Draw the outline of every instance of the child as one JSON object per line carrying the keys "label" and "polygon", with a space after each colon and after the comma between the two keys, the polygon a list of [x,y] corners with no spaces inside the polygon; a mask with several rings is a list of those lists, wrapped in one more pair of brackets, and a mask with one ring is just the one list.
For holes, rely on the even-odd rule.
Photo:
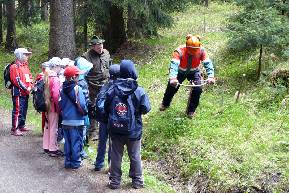
{"label": "child", "polygon": [[[87,81],[86,81],[85,77],[90,70],[93,66],[93,64],[82,57],[79,57],[75,59],[75,61],[74,65],[78,67],[83,73],[84,74],[79,75],[78,80],[78,84],[82,89],[85,99],[87,107],[91,104],[89,97],[89,93]],[[86,145],[88,145],[88,135],[87,128],[89,127],[90,123],[88,115],[86,115],[85,118],[85,124],[83,128],[83,146]],[[87,158],[87,154],[83,147],[83,151],[81,153],[81,157],[82,159],[86,159]]]}
{"label": "child", "polygon": [[45,89],[44,88],[45,101],[47,108],[47,126],[44,130],[43,137],[43,146],[44,152],[50,154],[48,155],[52,157],[63,156],[63,152],[60,151],[57,142],[58,121],[59,119],[59,108],[58,104],[60,85],[60,80],[58,76],[58,74],[61,69],[60,65],[61,59],[57,57],[53,57],[53,58],[49,60],[49,64],[50,70],[46,70],[44,75]]}
{"label": "child", "polygon": [[11,94],[12,96],[13,105],[12,118],[12,122],[11,135],[17,136],[21,136],[24,134],[21,132],[25,132],[31,130],[25,126],[28,105],[28,101],[30,92],[33,86],[33,81],[32,76],[29,69],[28,62],[29,58],[32,53],[25,48],[17,48],[14,52],[16,58],[15,62],[11,65],[10,70],[10,78],[12,82]]}
{"label": "child", "polygon": [[65,68],[64,75],[66,79],[64,83],[63,82],[63,87],[61,91],[59,105],[61,109],[62,117],[62,123],[64,134],[65,143],[64,146],[65,164],[65,168],[78,169],[81,165],[81,158],[80,154],[83,148],[82,144],[83,130],[85,115],[87,115],[87,110],[85,98],[82,89],[77,85],[78,77],[81,72],[76,66],[69,66]]}
{"label": "child", "polygon": [[[99,140],[97,152],[97,156],[95,162],[95,171],[100,171],[102,170],[104,166],[104,162],[106,150],[106,145],[108,137],[109,132],[106,123],[100,120],[98,120],[99,122]],[[112,65],[111,65],[109,69],[109,73],[110,77],[108,82],[105,84],[103,86],[100,91],[98,95],[108,92],[108,90],[112,87],[113,83],[113,81],[117,79],[119,77],[120,71],[120,65],[116,64]],[[110,148],[109,146],[108,155],[108,164],[110,161]],[[100,97],[99,96],[96,98],[98,99]]]}
{"label": "child", "polygon": [[[144,183],[142,174],[141,153],[140,155],[141,148],[142,126],[142,120],[141,115],[150,112],[150,105],[148,97],[143,88],[139,87],[137,83],[137,73],[133,62],[129,60],[122,60],[120,64],[120,78],[114,81],[112,89],[108,91],[104,105],[106,114],[105,117],[108,117],[108,126],[110,133],[112,143],[111,156],[111,166],[109,180],[110,178],[109,187],[112,189],[116,189],[120,188],[121,178],[122,173],[121,169],[121,165],[124,148],[126,144],[130,161],[130,168],[129,175],[132,179],[132,187],[136,189],[144,187]],[[115,119],[117,115],[122,116],[121,118]],[[127,120],[131,120],[128,125]],[[122,100],[122,102],[118,101]]]}
{"label": "child", "polygon": [[[36,77],[35,83],[36,82],[41,80],[45,80],[44,79],[45,72],[49,70],[49,62],[47,61],[45,62],[44,62],[41,64],[42,70]],[[47,119],[45,114],[47,113],[43,112],[41,113],[42,117],[42,134],[43,134],[46,123],[46,119]]]}

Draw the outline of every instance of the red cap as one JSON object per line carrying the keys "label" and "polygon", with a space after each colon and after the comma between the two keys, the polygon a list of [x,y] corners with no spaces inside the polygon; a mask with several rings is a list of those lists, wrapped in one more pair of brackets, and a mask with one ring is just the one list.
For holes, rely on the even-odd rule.
{"label": "red cap", "polygon": [[73,76],[81,74],[81,71],[75,66],[67,66],[64,71],[64,76],[67,77],[73,77]]}

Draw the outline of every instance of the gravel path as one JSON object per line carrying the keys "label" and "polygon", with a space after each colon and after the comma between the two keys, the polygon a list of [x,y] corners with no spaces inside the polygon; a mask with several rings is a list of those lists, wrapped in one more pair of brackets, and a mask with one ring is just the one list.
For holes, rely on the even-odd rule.
{"label": "gravel path", "polygon": [[32,134],[31,132],[21,137],[10,136],[11,118],[11,114],[9,110],[0,109],[0,193],[69,193],[73,192],[78,193],[126,192],[142,192],[146,189],[138,190],[132,189],[129,184],[124,184],[120,190],[111,190],[107,188],[108,178],[107,174],[99,173],[94,172],[91,164],[85,162],[83,167],[78,170],[70,170],[64,169],[64,163],[63,158],[52,158],[42,152],[42,137]]}

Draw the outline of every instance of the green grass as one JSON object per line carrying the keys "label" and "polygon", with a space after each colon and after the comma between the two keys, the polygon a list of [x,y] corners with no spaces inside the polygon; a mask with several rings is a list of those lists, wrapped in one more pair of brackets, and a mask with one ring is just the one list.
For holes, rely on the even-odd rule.
{"label": "green grass", "polygon": [[[158,173],[149,169],[145,170],[145,180],[148,192],[173,192],[172,188],[159,180],[171,177],[170,182],[183,184],[183,191],[224,192],[240,191],[245,192],[256,192],[260,190],[271,192],[288,192],[289,167],[288,162],[289,139],[288,102],[283,104],[285,98],[288,94],[288,89],[281,86],[272,87],[265,77],[257,81],[255,73],[258,56],[258,52],[250,54],[244,53],[230,53],[226,50],[227,36],[224,29],[229,15],[234,14],[235,6],[226,3],[218,5],[212,2],[208,9],[198,6],[191,6],[182,13],[172,13],[176,23],[171,29],[159,29],[160,37],[140,40],[139,43],[146,45],[150,48],[150,54],[131,56],[138,63],[139,77],[139,84],[144,87],[149,95],[153,111],[143,117],[144,130],[142,156],[146,163],[154,162]],[[172,52],[177,46],[183,43],[187,33],[200,34],[203,38],[203,44],[214,62],[218,81],[214,86],[205,87],[197,112],[197,116],[192,120],[186,118],[185,111],[188,94],[188,90],[183,88],[175,95],[170,108],[164,112],[157,111],[166,87],[168,76],[168,69]],[[37,66],[45,59],[47,52],[47,39],[41,38],[46,46],[34,55],[31,62]],[[265,71],[269,71],[274,68],[281,68],[288,64],[284,62],[265,60]],[[5,97],[1,97],[0,101],[1,107],[11,107],[9,94],[2,86],[1,90]],[[126,157],[123,165],[124,173],[124,182],[128,182],[128,158]],[[234,94],[239,88],[244,94],[236,104]],[[33,124],[39,124],[41,119],[36,119],[31,109],[28,120],[33,120]],[[12,58],[11,54],[1,53],[0,63]],[[95,154],[95,149],[90,155],[94,160]],[[39,29],[34,31],[41,31],[42,25]],[[33,72],[37,71],[36,66]]]}
{"label": "green grass", "polygon": [[[288,177],[288,133],[289,127],[287,118],[288,112],[288,103],[285,109],[280,110],[280,103],[288,93],[287,89],[268,87],[266,80],[257,81],[255,74],[257,55],[230,55],[226,51],[227,36],[223,29],[226,23],[226,17],[233,14],[234,7],[228,4],[219,5],[212,3],[206,15],[201,17],[198,10],[202,11],[204,8],[193,6],[183,13],[176,13],[174,18],[177,22],[173,28],[160,30],[161,37],[145,41],[152,46],[162,46],[163,50],[155,55],[146,66],[140,69],[140,82],[148,91],[153,108],[151,113],[145,118],[146,125],[144,139],[144,155],[145,159],[161,160],[166,159],[167,170],[171,170],[170,175],[178,176],[181,180],[197,189],[204,188],[208,191],[223,192],[229,192],[236,189],[244,191],[254,191],[254,188],[275,192],[283,192],[287,190]],[[204,89],[200,105],[197,111],[197,117],[192,120],[185,118],[185,108],[188,95],[188,91],[181,88],[174,98],[170,108],[164,112],[159,112],[158,107],[162,99],[166,84],[171,52],[180,44],[184,43],[184,38],[187,33],[200,34],[204,39],[204,45],[215,64],[219,84]],[[241,83],[244,94],[239,103],[235,103],[234,93],[240,88]],[[204,17],[207,22],[206,31],[203,31]],[[207,183],[198,185],[197,180]],[[189,21],[189,17],[194,18]]]}

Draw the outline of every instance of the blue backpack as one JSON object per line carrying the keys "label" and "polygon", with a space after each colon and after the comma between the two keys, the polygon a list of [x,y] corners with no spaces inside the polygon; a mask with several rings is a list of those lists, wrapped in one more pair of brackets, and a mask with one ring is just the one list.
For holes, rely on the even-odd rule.
{"label": "blue backpack", "polygon": [[134,107],[132,99],[135,95],[134,93],[130,95],[124,98],[125,97],[114,96],[111,102],[110,106],[110,110],[108,120],[108,128],[111,134],[124,135],[130,135],[132,129],[135,125],[136,120],[135,117],[135,107]]}

